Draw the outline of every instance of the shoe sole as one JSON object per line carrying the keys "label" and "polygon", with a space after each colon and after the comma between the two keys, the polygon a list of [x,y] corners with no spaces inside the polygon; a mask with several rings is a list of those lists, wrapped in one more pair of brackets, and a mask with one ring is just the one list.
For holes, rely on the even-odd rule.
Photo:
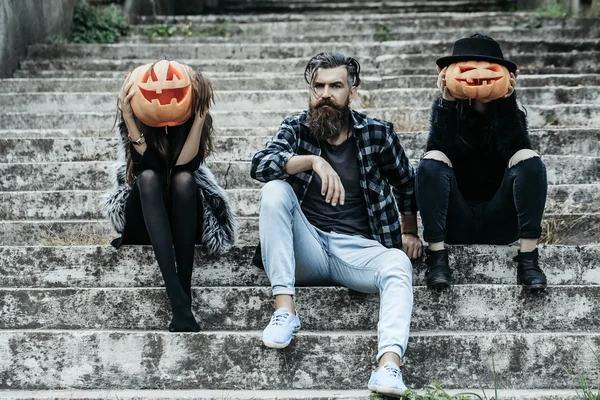
{"label": "shoe sole", "polygon": [[427,282],[427,287],[431,289],[445,289],[450,287],[451,285],[451,283],[449,281],[445,280],[439,280],[441,281]]}
{"label": "shoe sole", "polygon": [[401,396],[405,393],[405,389],[397,389],[386,387],[381,387],[377,385],[368,385],[368,389],[372,391],[383,395],[394,396]]}
{"label": "shoe sole", "polygon": [[547,287],[547,284],[537,284],[533,285],[522,285],[524,289],[525,289],[529,291],[545,291]]}
{"label": "shoe sole", "polygon": [[[277,349],[282,349],[286,347],[291,343],[292,337],[289,337],[291,338],[287,341],[283,343],[279,343],[270,341],[263,339],[263,344],[267,347]],[[301,328],[296,328],[295,330],[294,328],[294,333],[298,332]]]}

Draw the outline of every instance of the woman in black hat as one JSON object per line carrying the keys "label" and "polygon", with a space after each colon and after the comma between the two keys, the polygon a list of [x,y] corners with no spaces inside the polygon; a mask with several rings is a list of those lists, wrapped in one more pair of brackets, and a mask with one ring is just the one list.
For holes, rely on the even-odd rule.
{"label": "woman in black hat", "polygon": [[[514,89],[518,72],[517,66],[503,57],[499,44],[487,36],[478,33],[470,37],[458,40],[454,45],[452,56],[442,57],[436,61],[439,74],[438,87],[442,94],[433,104],[427,150],[417,169],[417,199],[424,227],[424,238],[428,243],[426,280],[429,288],[443,288],[451,285],[451,275],[445,243],[458,244],[508,244],[520,239],[520,249],[514,260],[518,262],[517,283],[529,289],[540,290],[546,288],[546,277],[538,265],[537,241],[541,235],[541,223],[547,191],[546,169],[541,159],[531,148],[525,114],[518,106]],[[461,61],[488,61],[504,66],[510,73],[510,85],[505,96],[485,103],[474,99],[455,99],[446,85],[446,73],[448,66]]]}

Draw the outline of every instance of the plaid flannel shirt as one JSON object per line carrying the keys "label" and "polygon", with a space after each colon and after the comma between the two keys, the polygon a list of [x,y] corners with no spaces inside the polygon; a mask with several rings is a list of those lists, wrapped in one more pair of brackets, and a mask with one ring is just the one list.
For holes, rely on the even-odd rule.
{"label": "plaid flannel shirt", "polygon": [[[358,152],[358,162],[361,174],[360,185],[364,192],[370,224],[372,238],[388,248],[402,248],[401,230],[399,212],[404,215],[415,215],[417,211],[415,192],[414,170],[390,122],[372,118],[351,109],[354,124],[353,129],[353,137],[357,144]],[[312,179],[313,171],[309,170],[292,175],[286,174],[285,167],[288,160],[295,155],[321,155],[320,143],[309,134],[309,129],[306,121],[308,110],[285,119],[281,124],[278,131],[265,148],[254,155],[251,166],[251,177],[264,183],[276,179],[286,180],[292,187],[301,203]]]}

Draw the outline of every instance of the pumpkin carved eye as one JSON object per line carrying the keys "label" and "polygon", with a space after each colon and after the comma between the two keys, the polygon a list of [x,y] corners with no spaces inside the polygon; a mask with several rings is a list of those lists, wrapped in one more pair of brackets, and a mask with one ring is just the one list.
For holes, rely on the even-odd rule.
{"label": "pumpkin carved eye", "polygon": [[141,80],[141,82],[145,83],[149,83],[148,82],[151,76],[153,82],[157,82],[158,81],[158,77],[157,77],[155,72],[154,69],[151,69],[150,72],[146,71],[143,76]]}
{"label": "pumpkin carved eye", "polygon": [[462,73],[476,69],[476,68],[471,66],[465,65],[463,66],[459,66],[459,73],[462,74]]}
{"label": "pumpkin carved eye", "polygon": [[501,72],[501,67],[498,65],[491,65],[487,67],[484,69],[489,70],[495,72]]}

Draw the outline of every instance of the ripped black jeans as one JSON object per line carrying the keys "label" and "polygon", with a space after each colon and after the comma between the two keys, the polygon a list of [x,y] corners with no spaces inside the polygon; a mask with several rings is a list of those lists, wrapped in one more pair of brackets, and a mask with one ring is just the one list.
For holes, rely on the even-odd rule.
{"label": "ripped black jeans", "polygon": [[540,157],[533,157],[522,161],[511,167],[506,169],[501,185],[491,200],[487,202],[467,202],[459,190],[453,169],[444,162],[431,159],[422,159],[417,167],[416,178],[416,195],[424,230],[424,240],[430,243],[443,242],[451,244],[509,244],[520,238],[529,239],[538,239],[541,235],[541,224],[547,193],[547,184],[546,169]]}

